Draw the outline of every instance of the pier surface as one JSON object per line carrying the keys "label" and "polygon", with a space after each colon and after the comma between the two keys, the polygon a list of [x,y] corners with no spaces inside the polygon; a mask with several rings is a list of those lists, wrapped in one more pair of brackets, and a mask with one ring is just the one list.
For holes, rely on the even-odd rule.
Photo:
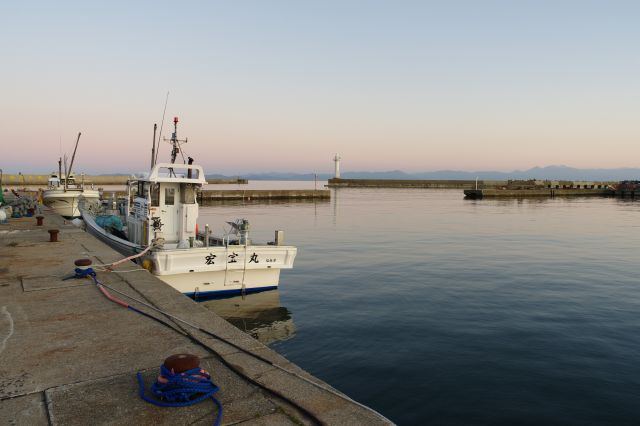
{"label": "pier surface", "polygon": [[[118,290],[132,295],[162,310],[191,322],[238,345],[248,352],[257,354],[296,374],[285,372],[225,343],[144,308],[149,313],[160,317],[171,325],[171,329],[107,300],[89,279],[61,280],[73,270],[73,260],[80,258],[91,258],[95,264],[105,264],[121,259],[121,255],[82,230],[74,227],[52,213],[45,212],[44,227],[37,227],[35,218],[10,219],[8,224],[0,224],[0,413],[0,424],[23,425],[154,424],[212,424],[217,409],[210,400],[185,408],[160,408],[142,401],[138,395],[136,372],[141,372],[148,387],[157,377],[160,365],[166,357],[178,353],[194,353],[202,358],[201,366],[209,372],[220,390],[216,395],[224,408],[222,424],[246,425],[329,424],[389,424],[388,420],[373,411],[350,400],[197,303],[184,296],[146,271],[129,262],[119,267],[122,272],[98,272],[98,279]],[[47,229],[59,229],[59,242],[50,244]]]}

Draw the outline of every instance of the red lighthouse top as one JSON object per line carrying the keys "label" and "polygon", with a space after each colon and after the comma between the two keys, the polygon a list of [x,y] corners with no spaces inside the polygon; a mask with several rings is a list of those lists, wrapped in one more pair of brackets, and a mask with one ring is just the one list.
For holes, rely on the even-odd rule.
{"label": "red lighthouse top", "polygon": [[178,123],[178,117],[174,117],[174,123]]}

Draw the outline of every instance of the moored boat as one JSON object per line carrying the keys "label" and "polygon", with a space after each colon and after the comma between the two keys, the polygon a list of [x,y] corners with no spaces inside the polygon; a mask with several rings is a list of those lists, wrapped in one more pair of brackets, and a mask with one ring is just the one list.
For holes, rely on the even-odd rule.
{"label": "moored boat", "polygon": [[43,192],[42,196],[43,204],[50,208],[60,215],[67,218],[80,217],[79,207],[80,197],[83,197],[88,200],[97,201],[100,195],[98,190],[85,188],[84,183],[76,183],[74,174],[70,174],[68,178],[63,174],[59,176],[53,172],[49,180],[48,188]]}
{"label": "moored boat", "polygon": [[273,289],[278,288],[281,269],[291,269],[297,252],[296,247],[283,245],[282,231],[276,231],[274,242],[263,244],[254,244],[249,237],[249,223],[242,219],[229,223],[233,226],[228,234],[220,237],[211,236],[208,225],[203,232],[198,232],[198,206],[196,194],[206,182],[203,168],[192,163],[192,158],[185,164],[175,163],[176,155],[180,150],[180,141],[177,137],[177,117],[171,141],[173,146],[171,163],[156,163],[152,154],[152,165],[150,173],[142,178],[129,180],[127,184],[128,194],[126,201],[105,211],[96,203],[84,203],[81,207],[82,217],[89,232],[127,256],[143,253],[135,260],[159,278],[184,294],[198,299]]}
{"label": "moored boat", "polygon": [[79,132],[70,165],[68,171],[66,167],[66,155],[65,158],[65,173],[62,172],[62,157],[58,162],[58,173],[52,173],[48,180],[48,187],[42,194],[42,200],[43,204],[50,208],[58,214],[67,218],[80,217],[79,204],[82,198],[88,201],[98,201],[100,196],[99,191],[85,187],[84,177],[83,175],[80,183],[76,182],[75,176],[72,172],[73,165],[79,141],[81,135]]}

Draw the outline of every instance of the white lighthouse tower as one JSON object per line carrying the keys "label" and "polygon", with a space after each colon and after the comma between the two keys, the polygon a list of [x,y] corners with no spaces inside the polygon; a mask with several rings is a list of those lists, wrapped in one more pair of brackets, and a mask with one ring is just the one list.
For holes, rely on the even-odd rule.
{"label": "white lighthouse tower", "polygon": [[333,160],[335,163],[335,174],[334,178],[339,179],[340,177],[340,163],[341,157],[336,153],[334,158]]}

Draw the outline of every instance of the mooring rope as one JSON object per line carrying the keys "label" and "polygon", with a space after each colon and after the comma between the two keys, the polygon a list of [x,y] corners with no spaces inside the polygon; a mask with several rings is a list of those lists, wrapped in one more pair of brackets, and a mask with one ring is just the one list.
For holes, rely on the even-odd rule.
{"label": "mooring rope", "polygon": [[143,251],[134,255],[118,260],[118,261],[107,264],[102,264],[92,265],[95,267],[102,267],[106,269],[106,270],[110,270],[114,268],[114,267],[127,261],[135,259],[142,256],[155,246],[155,244],[150,244],[150,245],[146,247]]}
{"label": "mooring rope", "polygon": [[158,399],[149,398],[145,393],[145,386],[141,373],[137,372],[137,376],[139,387],[139,396],[146,402],[162,407],[186,407],[203,401],[206,399],[211,398],[218,408],[218,413],[215,420],[214,425],[218,426],[222,417],[223,409],[221,403],[213,396],[220,388],[212,382],[209,373],[202,369],[198,368],[191,369],[180,373],[176,373],[162,364],[160,368],[161,373],[156,382],[150,387],[151,391]]}
{"label": "mooring rope", "polygon": [[[213,396],[220,388],[211,381],[211,375],[203,369],[197,368],[178,373],[168,369],[163,363],[160,367],[161,373],[157,380],[151,387],[151,391],[158,399],[151,398],[146,395],[144,381],[140,372],[136,372],[139,386],[139,395],[142,400],[160,407],[184,407],[196,404],[210,397],[218,408],[218,412],[213,426],[218,426],[222,417],[223,409],[221,403]],[[97,279],[96,272],[91,268],[75,268],[75,278],[91,278],[100,291],[111,301],[135,312],[155,320],[175,330],[171,325],[132,306],[126,302],[113,296],[104,288],[104,284]]]}
{"label": "mooring rope", "polygon": [[[111,295],[107,290],[108,289],[138,303],[147,308],[188,326],[235,348],[246,354],[267,364],[275,368],[291,375],[315,387],[325,391],[364,409],[370,412],[389,424],[393,424],[390,420],[375,410],[329,387],[305,377],[266,358],[242,347],[223,337],[217,335],[199,326],[164,311],[152,305],[107,285],[97,280],[95,271],[91,268],[84,269],[76,268],[76,273],[75,278],[90,277],[103,294],[111,301],[158,322],[175,331],[180,334],[192,339],[196,343],[201,344],[199,341],[186,332],[161,319],[147,313]],[[263,384],[253,379],[242,372],[236,370],[234,366],[227,364],[222,357],[222,362],[230,368],[242,375],[257,386],[261,387],[275,394],[293,405],[320,424],[325,424],[316,415],[283,394],[267,387]],[[209,346],[205,346],[210,350]]]}

